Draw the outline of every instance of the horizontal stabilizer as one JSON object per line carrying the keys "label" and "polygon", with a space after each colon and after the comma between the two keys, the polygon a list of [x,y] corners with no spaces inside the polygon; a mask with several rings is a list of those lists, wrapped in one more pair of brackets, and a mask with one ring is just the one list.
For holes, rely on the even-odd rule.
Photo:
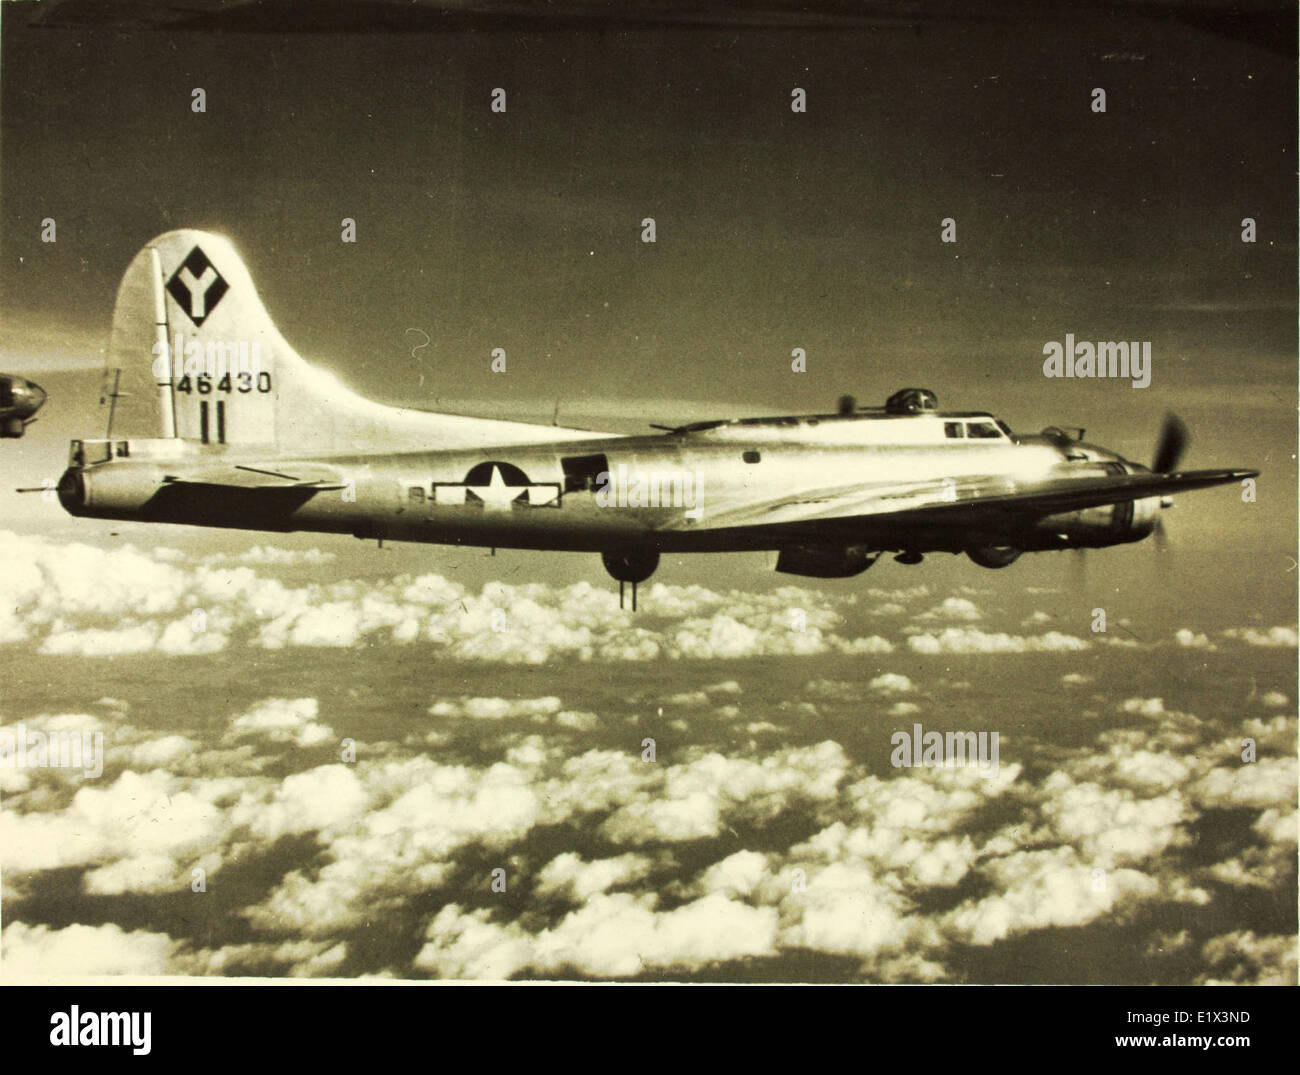
{"label": "horizontal stabilizer", "polygon": [[333,490],[346,488],[346,483],[336,468],[317,464],[295,464],[261,468],[249,465],[233,464],[186,470],[182,473],[165,475],[164,481],[173,484],[205,485],[244,489],[295,489]]}

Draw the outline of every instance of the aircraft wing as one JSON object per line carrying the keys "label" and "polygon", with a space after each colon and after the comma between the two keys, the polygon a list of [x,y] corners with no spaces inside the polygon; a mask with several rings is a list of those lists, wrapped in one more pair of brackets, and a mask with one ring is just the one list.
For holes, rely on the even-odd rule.
{"label": "aircraft wing", "polygon": [[945,523],[968,525],[1004,525],[1017,519],[1030,520],[1062,512],[1203,488],[1256,476],[1255,470],[1207,470],[1167,474],[1149,473],[1076,477],[1064,476],[1021,480],[1000,476],[980,476],[920,482],[849,486],[815,491],[765,502],[709,502],[705,496],[698,518],[677,519],[666,528],[678,530],[763,529],[787,531],[793,536],[815,536],[819,532],[848,532],[856,522]]}
{"label": "aircraft wing", "polygon": [[207,467],[188,468],[182,471],[164,476],[164,482],[171,484],[202,485],[250,490],[255,489],[302,489],[327,490],[344,488],[346,484],[337,468],[320,464],[278,464],[261,468],[250,464],[225,464]]}

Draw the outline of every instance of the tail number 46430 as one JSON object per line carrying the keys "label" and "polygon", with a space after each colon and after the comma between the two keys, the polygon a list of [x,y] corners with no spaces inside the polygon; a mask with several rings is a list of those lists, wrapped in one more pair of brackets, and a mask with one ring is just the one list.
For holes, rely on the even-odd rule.
{"label": "tail number 46430", "polygon": [[252,392],[255,386],[257,392],[268,393],[272,391],[272,378],[270,372],[260,372],[255,376],[247,371],[234,375],[232,384],[232,375],[228,373],[215,382],[210,375],[184,376],[176,384],[176,391],[184,393],[196,392],[201,395],[208,395],[214,392],[229,393],[235,392],[244,393]]}

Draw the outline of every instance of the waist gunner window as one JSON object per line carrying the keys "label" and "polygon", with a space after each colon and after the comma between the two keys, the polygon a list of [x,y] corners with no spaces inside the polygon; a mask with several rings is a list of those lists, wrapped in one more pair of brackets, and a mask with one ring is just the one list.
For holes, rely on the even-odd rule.
{"label": "waist gunner window", "polygon": [[561,458],[561,466],[564,477],[564,493],[593,492],[601,486],[600,475],[604,475],[607,482],[609,467],[607,457],[602,453],[582,456]]}

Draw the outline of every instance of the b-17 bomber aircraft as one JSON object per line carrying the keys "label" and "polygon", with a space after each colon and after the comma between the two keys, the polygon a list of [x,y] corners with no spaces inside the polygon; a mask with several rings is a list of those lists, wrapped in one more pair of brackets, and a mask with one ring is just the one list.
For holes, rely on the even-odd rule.
{"label": "b-17 bomber aircraft", "polygon": [[35,414],[47,400],[46,392],[38,385],[19,377],[0,373],[0,438],[18,438],[23,436],[27,426],[36,421]]}
{"label": "b-17 bomber aircraft", "polygon": [[932,391],[904,388],[878,408],[860,408],[846,396],[835,413],[701,422],[634,436],[391,407],[359,397],[329,373],[305,362],[280,335],[257,296],[249,273],[228,239],[200,231],[178,229],[151,241],[130,264],[118,292],[109,355],[109,435],[74,441],[57,496],[73,516],[282,532],[310,531],[426,543],[600,553],[610,576],[633,587],[653,575],[663,553],[776,550],[778,572],[833,579],[858,575],[888,551],[902,564],[918,564],[926,553],[963,553],[983,568],[1005,568],[1025,552],[1102,547],[1138,541],[1152,533],[1160,508],[1172,494],[1254,477],[1254,469],[1176,470],[1187,436],[1179,420],[1168,417],[1149,467],[1083,440],[1083,430],[1054,428],[1019,436],[988,412],[942,412]]}

